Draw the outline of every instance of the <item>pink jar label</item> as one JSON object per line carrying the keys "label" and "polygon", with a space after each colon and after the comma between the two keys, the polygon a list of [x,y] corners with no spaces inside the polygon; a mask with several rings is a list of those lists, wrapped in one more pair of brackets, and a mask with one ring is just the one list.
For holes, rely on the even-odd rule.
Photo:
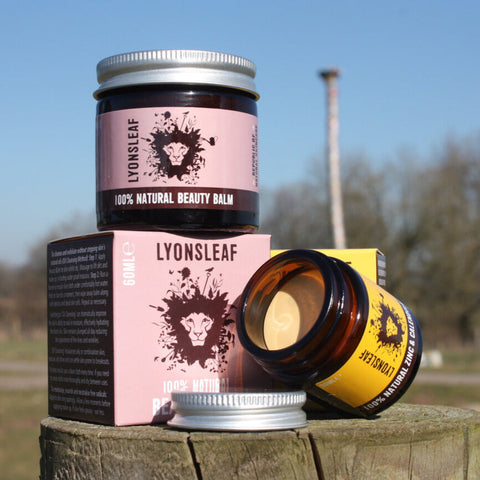
{"label": "pink jar label", "polygon": [[230,110],[194,107],[149,107],[108,112],[97,116],[97,190],[102,196],[105,207],[110,210],[177,208],[226,209],[251,211],[255,209],[258,195],[258,168],[257,117],[251,114]]}

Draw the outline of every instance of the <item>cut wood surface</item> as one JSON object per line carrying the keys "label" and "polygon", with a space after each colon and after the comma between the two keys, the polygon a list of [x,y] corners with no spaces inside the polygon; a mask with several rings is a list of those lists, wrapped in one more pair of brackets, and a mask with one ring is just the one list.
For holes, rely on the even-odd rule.
{"label": "cut wood surface", "polygon": [[471,410],[448,407],[399,404],[390,408],[374,419],[342,419],[319,414],[309,420],[308,426],[297,430],[262,432],[219,432],[181,431],[162,426],[109,427],[48,417],[42,421],[40,441],[41,453],[41,479],[103,479],[168,479],[219,480],[223,479],[274,480],[296,479],[347,480],[385,479],[392,480],[476,480],[480,479],[480,413]]}

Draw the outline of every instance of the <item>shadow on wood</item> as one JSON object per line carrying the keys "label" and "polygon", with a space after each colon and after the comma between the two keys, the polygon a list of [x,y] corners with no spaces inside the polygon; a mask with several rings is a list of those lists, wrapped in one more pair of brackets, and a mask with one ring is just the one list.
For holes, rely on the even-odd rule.
{"label": "shadow on wood", "polygon": [[44,419],[41,424],[40,446],[42,455],[40,465],[42,480],[59,479],[172,479],[231,480],[235,479],[282,480],[292,479],[349,480],[381,479],[396,480],[422,480],[443,479],[475,480],[480,478],[480,414],[474,411],[449,407],[397,404],[374,419],[339,419],[316,416],[306,428],[296,430],[252,433],[206,432],[179,431],[160,426],[111,427],[51,418]]}

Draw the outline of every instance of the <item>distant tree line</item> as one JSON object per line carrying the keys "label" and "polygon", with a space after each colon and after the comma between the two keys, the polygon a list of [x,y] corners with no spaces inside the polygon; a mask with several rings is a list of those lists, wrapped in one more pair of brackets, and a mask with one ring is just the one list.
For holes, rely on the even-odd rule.
{"label": "distant tree line", "polygon": [[[387,257],[387,289],[411,308],[420,321],[426,346],[480,345],[480,135],[460,139],[448,138],[429,159],[418,159],[410,152],[398,153],[391,162],[379,164],[364,156],[354,155],[342,159],[344,213],[348,248],[379,248]],[[326,162],[317,160],[305,175],[305,180],[281,186],[271,191],[262,191],[262,232],[271,234],[273,248],[333,248],[330,221]],[[0,264],[0,336],[29,335],[46,330],[46,242],[52,238],[93,231],[94,217],[90,215],[64,222],[32,249],[28,261],[19,268]]]}
{"label": "distant tree line", "polygon": [[0,263],[0,339],[6,338],[31,337],[45,335],[47,324],[47,273],[46,246],[48,242],[57,238],[95,231],[93,214],[80,214],[76,213],[70,218],[62,221],[42,238],[37,240],[29,252],[27,260],[24,265],[18,267]]}
{"label": "distant tree line", "polygon": [[[422,327],[425,345],[432,347],[480,344],[480,135],[466,139],[448,138],[429,159],[420,160],[408,152],[399,153],[393,161],[379,166],[363,156],[352,156],[342,160],[342,182],[347,248],[379,248],[387,257],[387,290],[396,296],[414,311]],[[274,248],[333,248],[329,211],[326,164],[318,161],[305,181],[287,185],[270,192],[263,214],[262,232],[271,233]]]}

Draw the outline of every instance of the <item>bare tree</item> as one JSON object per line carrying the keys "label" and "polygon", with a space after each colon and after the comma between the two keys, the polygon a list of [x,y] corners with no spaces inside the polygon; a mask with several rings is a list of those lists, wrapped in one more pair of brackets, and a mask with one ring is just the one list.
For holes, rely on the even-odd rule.
{"label": "bare tree", "polygon": [[331,248],[331,228],[329,221],[328,203],[319,191],[318,186],[307,182],[300,182],[285,186],[268,193],[270,197],[270,208],[265,212],[260,232],[272,234],[272,247],[288,249],[295,248]]}
{"label": "bare tree", "polygon": [[0,265],[0,333],[9,336],[30,336],[46,330],[47,317],[46,310],[47,306],[46,297],[47,273],[46,250],[48,242],[54,239],[72,235],[90,233],[94,228],[92,215],[77,214],[53,227],[44,237],[37,240],[30,250],[26,264],[19,267],[8,267]]}
{"label": "bare tree", "polygon": [[[394,162],[380,167],[364,157],[356,156],[345,159],[343,183],[345,218],[350,248],[377,247],[387,256],[387,289],[412,308],[421,323],[426,343],[432,346],[453,343],[471,344],[480,337],[480,136],[469,139],[448,139],[428,161],[417,158],[412,152],[404,151],[398,154]],[[271,193],[270,205],[261,231],[272,233],[274,246],[285,248],[332,248],[329,242],[328,199],[323,195],[324,185],[321,176],[309,175],[309,181],[282,187]]]}
{"label": "bare tree", "polygon": [[[416,283],[419,287],[416,300],[426,322],[431,325],[432,333],[437,337],[447,330],[455,331],[463,343],[470,343],[474,341],[474,333],[480,319],[480,187],[480,139],[466,141],[448,140],[438,155],[438,161],[422,176],[421,187],[423,196],[422,201],[417,204],[419,248],[416,257]],[[416,293],[411,291],[412,297]]]}

